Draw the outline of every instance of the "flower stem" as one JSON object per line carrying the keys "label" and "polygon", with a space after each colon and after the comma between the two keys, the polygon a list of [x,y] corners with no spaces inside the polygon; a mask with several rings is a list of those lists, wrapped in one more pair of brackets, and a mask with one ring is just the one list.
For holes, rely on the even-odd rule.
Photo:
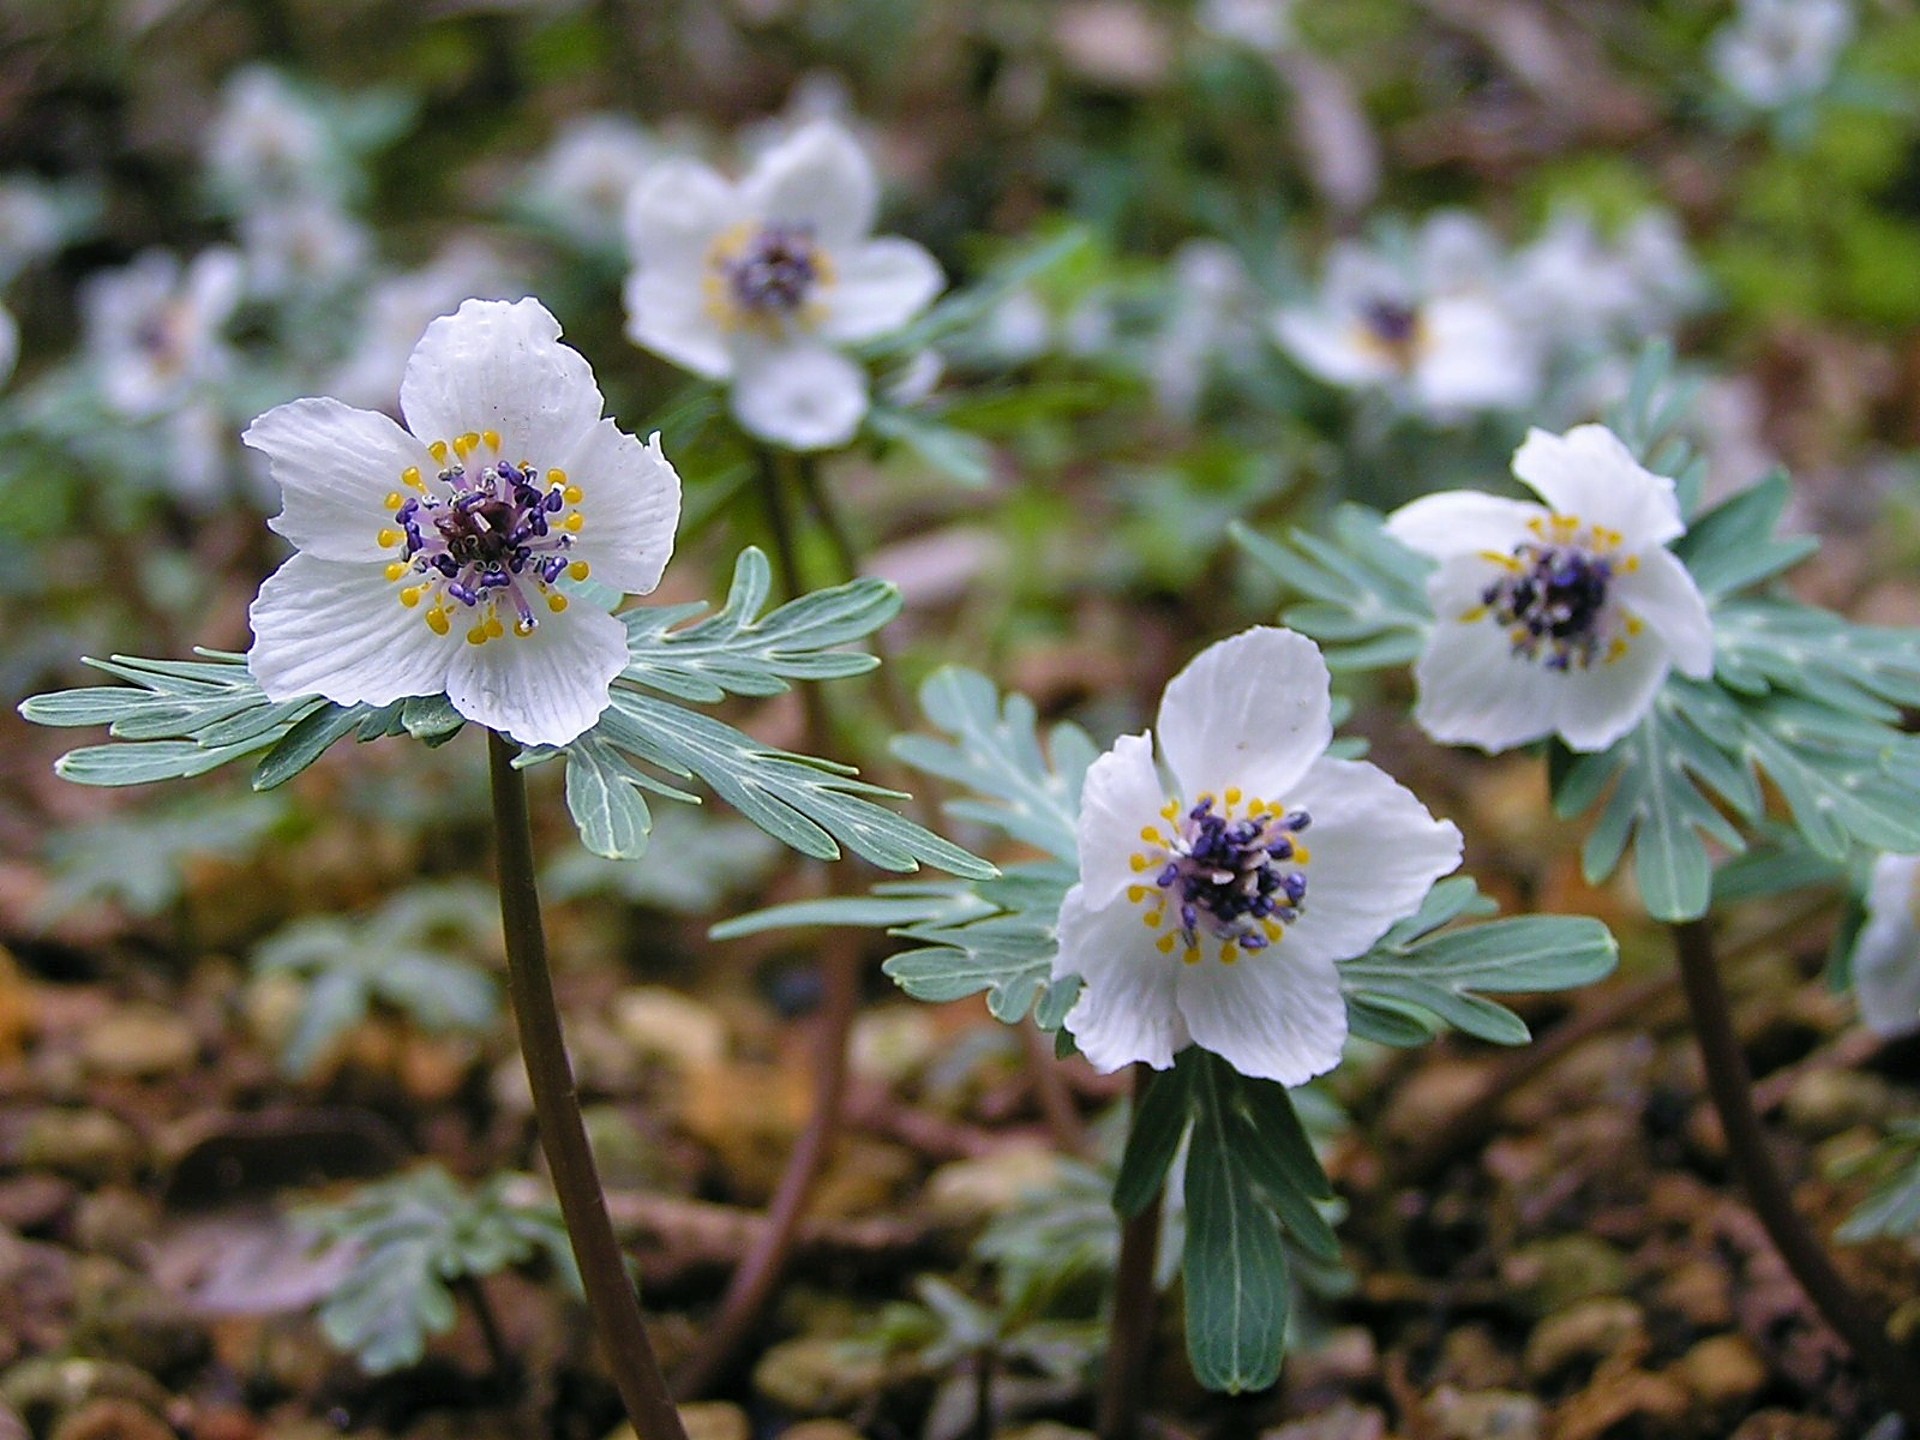
{"label": "flower stem", "polygon": [[1703,1060],[1708,1088],[1726,1138],[1729,1154],[1754,1209],[1780,1256],[1821,1316],[1846,1342],[1884,1400],[1900,1412],[1910,1433],[1920,1434],[1920,1375],[1888,1340],[1883,1321],[1837,1270],[1830,1256],[1797,1212],[1784,1177],[1775,1165],[1753,1103],[1751,1075],[1737,1037],[1716,962],[1710,925],[1703,918],[1672,925],[1681,981]]}
{"label": "flower stem", "polygon": [[[859,1000],[859,950],[846,931],[826,931],[819,952],[822,1001],[817,1021],[813,1103],[807,1124],[795,1144],[768,1207],[764,1228],[736,1267],[717,1314],[706,1328],[699,1349],[674,1375],[675,1393],[690,1397],[704,1392],[717,1381],[761,1316],[790,1257],[813,1190],[841,1128],[846,1107],[848,1047]],[[804,589],[780,460],[762,450],[758,478],[774,546],[774,560],[788,599],[796,598]],[[823,697],[815,687],[800,690],[806,721],[806,749],[817,754],[828,744],[830,724]],[[830,871],[829,892],[838,892],[847,886],[844,864]]]}
{"label": "flower stem", "polygon": [[[1123,1223],[1095,1424],[1098,1440],[1138,1440],[1148,1368],[1157,1315],[1154,1281],[1164,1193],[1158,1193],[1146,1207]],[[1133,1100],[1136,1115],[1155,1074],[1146,1064],[1133,1065]]]}
{"label": "flower stem", "polygon": [[512,763],[518,747],[497,733],[489,732],[489,759],[501,905],[511,996],[541,1141],[597,1332],[611,1366],[615,1382],[639,1440],[686,1440],[685,1432],[652,1349],[623,1255],[609,1218],[584,1125],[554,995],[535,881],[531,831],[524,776]]}

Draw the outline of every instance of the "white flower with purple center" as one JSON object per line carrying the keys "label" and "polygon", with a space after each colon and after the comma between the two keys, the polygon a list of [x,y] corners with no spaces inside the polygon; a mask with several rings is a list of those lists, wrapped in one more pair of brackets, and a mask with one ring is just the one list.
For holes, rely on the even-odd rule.
{"label": "white flower with purple center", "polygon": [[1861,1020],[1872,1033],[1887,1039],[1920,1032],[1920,855],[1885,854],[1876,859],[1866,900],[1866,920],[1856,940],[1851,961],[1852,981]]}
{"label": "white flower with purple center", "polygon": [[1435,739],[1499,751],[1556,733],[1575,751],[1603,750],[1640,723],[1672,669],[1697,679],[1713,673],[1713,630],[1705,600],[1682,562],[1665,547],[1685,531],[1672,480],[1651,473],[1602,425],[1584,425],[1558,436],[1534,429],[1514,456],[1513,470],[1546,504],[1460,491],[1424,496],[1388,516],[1387,533],[1440,564],[1426,583],[1436,622],[1416,666],[1416,720]]}
{"label": "white flower with purple center", "polygon": [[1403,248],[1392,252],[1346,241],[1332,250],[1322,291],[1311,303],[1284,308],[1274,318],[1274,332],[1282,347],[1306,370],[1329,383],[1351,388],[1382,390],[1402,404],[1447,423],[1472,412],[1517,409],[1531,403],[1541,387],[1542,356],[1537,336],[1518,321],[1503,297],[1507,283],[1505,264],[1493,236],[1476,218],[1457,212],[1442,212],[1429,218]]}
{"label": "white flower with purple center", "polygon": [[244,266],[238,253],[224,246],[202,251],[184,270],[175,255],[150,249],[125,268],[95,276],[83,288],[81,299],[89,350],[104,397],[112,408],[130,419],[148,419],[177,410],[198,391],[225,377],[233,359],[222,332],[244,294]]}
{"label": "white flower with purple center", "polygon": [[1103,1072],[1137,1061],[1165,1069],[1189,1043],[1213,1052],[1245,1074],[1294,1086],[1335,1066],[1347,1036],[1347,1021],[1337,962],[1362,954],[1460,862],[1461,836],[1453,824],[1435,820],[1415,796],[1374,765],[1326,756],[1332,732],[1329,672],[1315,644],[1290,630],[1258,627],[1208,648],[1173,679],[1164,693],[1156,726],[1165,771],[1155,764],[1152,734],[1123,736],[1086,773],[1078,831],[1080,872],[1060,911],[1054,976],[1081,976],[1085,987],[1064,1022],[1083,1053]]}
{"label": "white flower with purple center", "polygon": [[627,210],[627,232],[636,265],[625,287],[629,338],[697,374],[730,384],[733,413],[749,434],[800,451],[829,448],[851,441],[869,407],[868,376],[841,348],[896,332],[929,304],[945,284],[939,266],[920,245],[899,237],[870,238],[878,203],[878,180],[860,147],[835,123],[816,120],[766,152],[737,185],[692,160],[664,161],[639,185]]}
{"label": "white flower with purple center", "polygon": [[528,744],[564,745],[596,722],[629,655],[621,621],[591,604],[572,605],[559,581],[593,579],[629,594],[653,590],[671,553],[679,509],[679,480],[654,440],[644,444],[602,417],[603,401],[585,359],[559,341],[559,323],[535,300],[470,302],[428,326],[408,362],[400,396],[406,430],[386,416],[328,399],[305,399],[277,407],[252,422],[243,441],[266,455],[286,505],[270,524],[299,549],[264,585],[250,612],[255,637],[249,667],[270,700],[317,694],[341,704],[383,705],[404,697],[445,694],[460,715]]}

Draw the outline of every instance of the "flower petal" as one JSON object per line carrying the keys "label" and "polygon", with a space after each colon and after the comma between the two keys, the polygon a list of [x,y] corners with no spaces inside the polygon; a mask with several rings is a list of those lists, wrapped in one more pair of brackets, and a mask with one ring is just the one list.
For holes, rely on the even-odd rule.
{"label": "flower petal", "polygon": [[1707,604],[1684,563],[1666,549],[1642,550],[1632,573],[1616,572],[1616,585],[1620,603],[1656,633],[1682,674],[1704,679],[1712,674],[1714,659],[1714,632]]}
{"label": "flower petal", "polygon": [[316,694],[343,705],[363,703],[381,706],[401,697],[438,694],[445,689],[448,665],[460,638],[434,635],[417,611],[401,606],[397,588],[376,564],[338,562],[297,553],[268,578],[248,611],[255,639],[248,655],[249,669],[268,697],[275,702]]}
{"label": "flower petal", "polygon": [[1887,1039],[1920,1031],[1920,930],[1916,924],[1916,887],[1920,882],[1920,855],[1881,855],[1875,864],[1866,903],[1867,920],[1858,936],[1852,958],[1852,977],[1860,1018],[1872,1033]]}
{"label": "flower petal", "polygon": [[730,377],[734,365],[725,332],[709,308],[707,293],[697,278],[643,268],[629,275],[623,290],[627,318],[625,333],[631,341],[704,378],[720,380]]}
{"label": "flower petal", "polygon": [[1144,827],[1156,825],[1168,795],[1153,760],[1151,736],[1142,734],[1120,736],[1110,750],[1096,759],[1085,775],[1077,830],[1081,888],[1090,905],[1105,905],[1127,886],[1152,878],[1132,868],[1131,858],[1147,843],[1139,835]]}
{"label": "flower petal", "polygon": [[375,536],[390,520],[384,497],[401,488],[401,473],[411,466],[431,473],[434,463],[422,444],[387,416],[351,407],[330,398],[309,398],[283,404],[256,418],[242,435],[243,443],[263,454],[283,497],[283,511],[267,523],[305,553],[325,560],[373,562],[392,558],[394,547],[377,545]]}
{"label": "flower petal", "polygon": [[1360,343],[1358,321],[1347,313],[1314,307],[1282,309],[1275,317],[1272,325],[1278,342],[1301,367],[1321,381],[1345,387],[1380,385],[1397,379],[1399,373],[1385,353]]}
{"label": "flower petal", "polygon": [[1543,737],[1554,730],[1558,675],[1512,654],[1511,644],[1503,628],[1489,620],[1465,621],[1441,616],[1413,670],[1418,688],[1414,719],[1432,738],[1446,744],[1472,744],[1493,754]]}
{"label": "flower petal", "polygon": [[577,605],[561,613],[546,615],[531,636],[509,633],[478,645],[465,642],[457,621],[453,633],[460,643],[448,666],[446,691],[455,709],[469,719],[526,744],[563,745],[593,725],[609,703],[609,687],[628,659],[625,627],[614,617],[590,605]]}
{"label": "flower petal", "polygon": [[824,338],[841,343],[853,343],[886,335],[899,329],[920,312],[945,288],[945,275],[930,253],[912,240],[886,236],[831,257],[835,270],[832,284],[822,292],[827,311],[815,331]]}
{"label": "flower petal", "polygon": [[605,419],[591,429],[561,461],[561,467],[584,494],[577,507],[585,523],[573,556],[591,563],[593,578],[629,594],[648,594],[657,584],[673,549],[680,508],[681,489],[678,474],[663,455],[657,433],[645,443],[619,430],[613,419]]}
{"label": "flower petal", "polygon": [[749,216],[743,200],[733,185],[711,168],[691,159],[675,157],[661,161],[636,186],[625,203],[624,228],[630,252],[642,273],[657,273],[675,283],[697,290],[712,244],[721,233]]}
{"label": "flower petal", "polygon": [[1502,310],[1487,297],[1471,294],[1434,298],[1422,308],[1423,338],[1411,379],[1413,391],[1423,408],[1438,418],[1478,410],[1511,410],[1526,407],[1539,391],[1540,369],[1537,350]]}
{"label": "flower petal", "polygon": [[1577,517],[1584,523],[1614,529],[1624,537],[1623,548],[1630,553],[1666,543],[1686,531],[1672,480],[1645,470],[1612,432],[1602,425],[1578,425],[1561,437],[1533,428],[1513,458],[1513,473],[1542,496],[1556,512]]}
{"label": "flower petal", "polygon": [[1055,979],[1078,974],[1085,986],[1063,1022],[1084,1055],[1100,1072],[1109,1073],[1137,1060],[1160,1070],[1171,1066],[1174,1054],[1191,1039],[1175,1001],[1176,972],[1185,966],[1153,948],[1152,932],[1141,923],[1141,911],[1120,897],[1103,907],[1090,904],[1081,885],[1067,892],[1058,923],[1058,950],[1052,971]]}
{"label": "flower petal", "polygon": [[1256,627],[1209,647],[1171,680],[1163,696],[1156,725],[1161,746],[1184,800],[1191,802],[1204,792],[1220,796],[1231,786],[1271,802],[1291,804],[1290,787],[1325,750],[1331,738],[1330,674],[1316,644],[1302,635],[1274,627]]}
{"label": "flower petal", "polygon": [[514,301],[466,300],[453,315],[432,320],[408,361],[399,399],[410,430],[424,441],[450,440],[466,432],[498,431],[506,457],[547,468],[599,420],[604,405],[587,361],[576,351],[559,343],[560,324],[536,299]]}
{"label": "flower petal", "polygon": [[1576,669],[1548,676],[1557,683],[1553,729],[1575,752],[1603,751],[1633,729],[1649,711],[1670,670],[1672,659],[1660,635],[1650,630],[1628,641],[1625,652],[1582,670]]}
{"label": "flower petal", "polygon": [[1531,538],[1526,528],[1528,522],[1548,513],[1540,505],[1459,489],[1424,496],[1398,508],[1387,517],[1385,527],[1391,537],[1410,548],[1437,559],[1489,551],[1503,555],[1510,554],[1514,546]]}
{"label": "flower petal", "polygon": [[811,226],[814,239],[836,259],[872,232],[878,204],[878,181],[871,163],[855,140],[839,125],[823,118],[809,123],[764,154],[740,186],[747,212],[769,223]]}
{"label": "flower petal", "polygon": [[1303,869],[1309,886],[1299,919],[1288,926],[1273,953],[1281,957],[1304,954],[1332,963],[1362,955],[1392,924],[1416,910],[1436,880],[1458,868],[1462,853],[1461,832],[1450,822],[1435,819],[1412,792],[1371,763],[1322,758],[1294,788],[1295,802],[1312,814],[1313,824],[1303,837],[1312,859]]}
{"label": "flower petal", "polygon": [[1278,946],[1246,955],[1230,966],[1213,959],[1178,965],[1175,983],[1178,1006],[1195,1043],[1221,1057],[1243,1074],[1293,1087],[1333,1068],[1340,1060],[1348,1030],[1345,1004],[1336,967],[1322,956],[1293,951],[1284,939]]}
{"label": "flower petal", "polygon": [[757,437],[796,450],[829,449],[852,440],[869,407],[866,371],[838,352],[822,344],[800,341],[786,345],[753,346],[739,353],[738,370],[731,396],[733,412],[744,428]]}

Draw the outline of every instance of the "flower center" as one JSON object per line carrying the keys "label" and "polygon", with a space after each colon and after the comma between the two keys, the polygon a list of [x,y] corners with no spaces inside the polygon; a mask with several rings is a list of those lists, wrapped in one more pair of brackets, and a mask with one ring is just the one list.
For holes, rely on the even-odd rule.
{"label": "flower center", "polygon": [[1642,630],[1641,622],[1608,603],[1615,575],[1638,569],[1636,557],[1619,558],[1613,553],[1623,537],[1599,525],[1583,531],[1579,518],[1558,514],[1528,522],[1536,538],[1516,544],[1509,555],[1484,551],[1484,556],[1504,572],[1481,590],[1481,605],[1464,618],[1474,620],[1488,616],[1507,629],[1513,654],[1557,671],[1585,670],[1597,662],[1613,663],[1626,652],[1629,638]]}
{"label": "flower center", "polygon": [[760,226],[739,226],[716,239],[709,253],[707,285],[710,307],[725,326],[777,329],[786,321],[807,319],[820,289],[833,281],[833,268],[828,254],[816,241],[811,224],[769,221]]}
{"label": "flower center", "polygon": [[434,442],[427,448],[443,467],[430,482],[411,466],[400,478],[412,494],[392,493],[386,498],[391,517],[376,538],[381,547],[397,547],[397,558],[387,566],[387,579],[401,585],[398,601],[409,609],[422,607],[423,620],[437,635],[449,634],[455,615],[470,611],[466,639],[477,645],[507,633],[502,611],[511,613],[513,634],[527,637],[536,631],[535,599],[556,613],[567,608],[567,597],[551,588],[563,573],[577,580],[588,577],[588,562],[567,558],[585,524],[578,505],[583,493],[561,470],[548,470],[541,485],[530,462],[504,459],[499,434],[490,431]]}
{"label": "flower center", "polygon": [[1360,311],[1360,337],[1363,345],[1383,355],[1390,363],[1403,370],[1411,368],[1417,358],[1425,333],[1420,309],[1404,300],[1377,295],[1365,302]]}
{"label": "flower center", "polygon": [[1205,793],[1183,816],[1178,802],[1170,801],[1161,812],[1162,825],[1146,826],[1140,833],[1148,847],[1130,857],[1133,870],[1142,875],[1153,872],[1153,882],[1128,886],[1128,899],[1144,906],[1143,923],[1151,929],[1169,926],[1156,944],[1163,954],[1182,949],[1188,965],[1201,961],[1203,935],[1218,941],[1221,962],[1234,964],[1242,951],[1258,951],[1282,939],[1284,927],[1298,919],[1306,901],[1308,849],[1297,837],[1312,823],[1308,812],[1254,799],[1236,819],[1243,793],[1230,787],[1220,799]]}

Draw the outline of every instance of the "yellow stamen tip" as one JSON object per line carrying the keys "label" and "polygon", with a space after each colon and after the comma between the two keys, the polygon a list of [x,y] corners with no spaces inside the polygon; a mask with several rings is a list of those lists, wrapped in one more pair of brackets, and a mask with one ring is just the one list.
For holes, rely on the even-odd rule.
{"label": "yellow stamen tip", "polygon": [[401,480],[407,487],[418,489],[423,488],[424,484],[421,472],[418,467],[408,467],[401,473]]}
{"label": "yellow stamen tip", "polygon": [[394,561],[388,564],[385,568],[386,577],[390,582],[397,581],[405,576],[410,568],[405,562]]}
{"label": "yellow stamen tip", "polygon": [[403,502],[403,496],[398,492],[389,492],[384,499],[385,507],[390,510],[398,510]]}
{"label": "yellow stamen tip", "polygon": [[1161,837],[1158,831],[1152,826],[1146,826],[1140,830],[1139,835],[1142,840],[1151,843],[1160,841]]}
{"label": "yellow stamen tip", "polygon": [[1622,563],[1622,570],[1626,573],[1635,573],[1639,570],[1641,563],[1639,555],[1627,556]]}
{"label": "yellow stamen tip", "polygon": [[1140,885],[1129,885],[1126,891],[1128,900],[1133,903],[1139,903],[1145,899],[1149,892],[1148,887]]}
{"label": "yellow stamen tip", "polygon": [[376,536],[376,543],[382,547],[389,547],[400,543],[404,537],[402,532],[390,527],[381,527]]}
{"label": "yellow stamen tip", "polygon": [[450,632],[450,621],[446,612],[442,608],[434,607],[427,611],[424,618],[429,628],[438,635],[445,636]]}
{"label": "yellow stamen tip", "polygon": [[583,529],[584,520],[581,514],[576,511],[566,516],[562,523],[562,528],[570,532],[577,533]]}
{"label": "yellow stamen tip", "polygon": [[1258,818],[1265,816],[1269,811],[1268,803],[1261,799],[1254,799],[1248,806],[1249,817]]}
{"label": "yellow stamen tip", "polygon": [[488,617],[484,628],[489,638],[496,638],[502,635],[505,631],[497,614]]}
{"label": "yellow stamen tip", "polygon": [[424,587],[416,586],[411,586],[403,589],[399,596],[401,603],[408,608],[415,608],[421,600]]}
{"label": "yellow stamen tip", "polygon": [[1131,856],[1129,861],[1130,867],[1135,873],[1143,872],[1153,864],[1152,859],[1145,855],[1136,853]]}
{"label": "yellow stamen tip", "polygon": [[590,573],[590,563],[583,560],[577,560],[570,563],[567,568],[567,573],[572,580],[581,581],[587,579]]}
{"label": "yellow stamen tip", "polygon": [[500,450],[502,442],[500,434],[496,431],[489,429],[481,433],[481,440],[488,448],[496,452]]}
{"label": "yellow stamen tip", "polygon": [[1243,797],[1243,793],[1238,787],[1230,787],[1225,792],[1224,801],[1228,807],[1239,805]]}
{"label": "yellow stamen tip", "polygon": [[474,627],[467,632],[466,638],[468,644],[478,646],[484,644],[489,637],[486,626],[482,624]]}
{"label": "yellow stamen tip", "polygon": [[549,487],[564,487],[567,483],[567,476],[563,470],[553,468],[546,471],[546,479]]}
{"label": "yellow stamen tip", "polygon": [[563,498],[566,503],[578,505],[585,494],[580,486],[573,484],[567,484],[563,490]]}
{"label": "yellow stamen tip", "polygon": [[547,598],[547,605],[551,612],[558,613],[565,610],[568,606],[568,597],[558,593],[550,593]]}
{"label": "yellow stamen tip", "polygon": [[1293,857],[1298,864],[1304,865],[1310,862],[1311,854],[1307,847],[1296,842],[1293,848]]}
{"label": "yellow stamen tip", "polygon": [[1226,943],[1222,945],[1220,958],[1223,964],[1231,965],[1237,962],[1239,955],[1238,947],[1232,943]]}
{"label": "yellow stamen tip", "polygon": [[1175,936],[1170,933],[1161,936],[1156,943],[1156,947],[1162,954],[1170,954],[1176,946],[1177,941]]}
{"label": "yellow stamen tip", "polygon": [[1170,821],[1177,819],[1179,811],[1177,802],[1170,800],[1162,808],[1159,813],[1165,818]]}
{"label": "yellow stamen tip", "polygon": [[1201,951],[1196,947],[1187,950],[1183,956],[1184,962],[1189,965],[1197,965],[1202,959]]}
{"label": "yellow stamen tip", "polygon": [[437,440],[428,445],[429,452],[437,463],[444,466],[448,458],[449,448],[445,441]]}

